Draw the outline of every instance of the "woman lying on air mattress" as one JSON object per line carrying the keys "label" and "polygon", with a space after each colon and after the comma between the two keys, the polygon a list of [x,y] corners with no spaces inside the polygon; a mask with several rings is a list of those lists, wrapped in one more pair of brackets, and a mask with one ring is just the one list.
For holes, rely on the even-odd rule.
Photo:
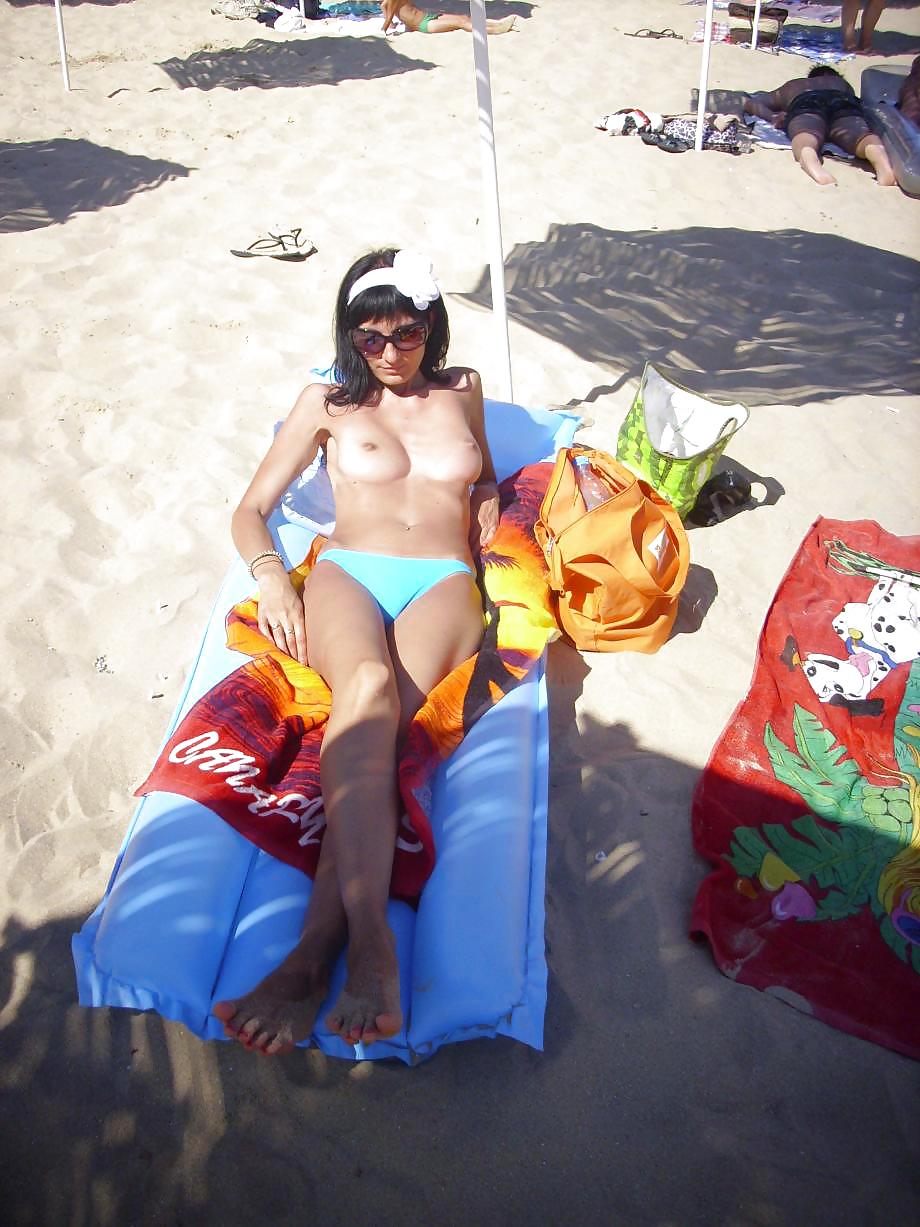
{"label": "woman lying on air mattress", "polygon": [[[498,523],[498,492],[483,425],[483,403],[479,374],[468,368],[444,368],[449,336],[446,308],[428,264],[410,253],[384,250],[364,255],[349,269],[339,290],[335,315],[336,367],[341,383],[308,386],[279,432],[233,517],[233,539],[259,587],[258,628],[279,650],[319,673],[333,694],[319,759],[326,825],[301,939],[278,968],[238,1000],[216,1002],[214,1013],[243,1045],[274,1053],[288,1050],[312,1033],[317,1010],[327,995],[332,967],[348,942],[346,984],[325,1022],[346,1041],[367,1043],[399,1032],[401,1024],[398,962],[386,912],[401,817],[397,787],[397,754],[412,719],[436,684],[476,651],[484,633],[484,615],[470,548],[489,544]],[[322,448],[335,495],[336,525],[299,592],[272,544],[267,521],[279,498]]]}

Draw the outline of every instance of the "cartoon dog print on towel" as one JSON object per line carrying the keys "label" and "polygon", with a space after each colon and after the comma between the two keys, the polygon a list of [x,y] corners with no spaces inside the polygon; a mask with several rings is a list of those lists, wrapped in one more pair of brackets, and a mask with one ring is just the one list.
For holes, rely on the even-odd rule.
{"label": "cartoon dog print on towel", "polygon": [[848,653],[845,659],[817,652],[800,657],[795,641],[790,636],[782,658],[790,668],[801,667],[813,691],[822,703],[847,706],[857,715],[879,715],[883,706],[880,700],[869,700],[870,693],[891,671],[920,657],[920,588],[907,581],[893,578],[881,578],[872,588],[866,601],[847,603],[831,622]]}

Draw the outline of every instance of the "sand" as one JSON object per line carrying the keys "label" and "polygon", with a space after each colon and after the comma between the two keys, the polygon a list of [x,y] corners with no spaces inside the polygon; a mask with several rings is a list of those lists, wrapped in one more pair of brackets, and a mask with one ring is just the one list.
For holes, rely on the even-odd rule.
{"label": "sand", "polygon": [[[470,41],[465,35],[283,34],[209,14],[207,0],[67,5],[73,92],[62,92],[52,9],[18,0],[2,4],[0,241],[3,534],[3,828],[0,1047],[7,1224],[309,1223],[884,1224],[912,1221],[918,1211],[917,1066],[730,982],[686,935],[690,902],[705,869],[690,849],[688,814],[694,780],[748,682],[760,622],[798,541],[816,515],[876,519],[893,533],[917,532],[920,387],[917,364],[920,205],[855,166],[838,167],[839,188],[820,190],[781,152],[673,156],[595,131],[594,118],[625,105],[686,112],[700,51],[685,41],[624,38],[640,24],[690,35],[700,11],[665,0],[494,3],[493,14],[519,13],[517,33],[490,42],[518,401],[575,407],[593,420],[590,437],[611,450],[646,357],[683,369],[693,386],[748,403],[753,416],[730,446],[730,458],[766,480],[772,502],[691,537],[695,569],[677,636],[656,656],[586,657],[560,646],[550,656],[553,727],[547,934],[550,977],[545,1054],[499,1040],[449,1047],[421,1068],[333,1062],[312,1051],[269,1063],[148,1016],[77,1007],[68,939],[100,898],[132,806],[131,792],[149,769],[231,552],[228,514],[312,364],[328,360],[331,298],[345,266],[370,244],[414,244],[433,252],[449,296],[454,358],[480,368],[487,392],[501,395],[501,358],[480,288],[486,257]],[[714,47],[712,88],[770,88],[808,69],[803,59]],[[878,54],[842,66],[854,84],[863,64],[908,64],[920,41],[917,7],[892,4],[879,23]],[[277,222],[303,227],[319,251],[302,265],[230,256]]]}

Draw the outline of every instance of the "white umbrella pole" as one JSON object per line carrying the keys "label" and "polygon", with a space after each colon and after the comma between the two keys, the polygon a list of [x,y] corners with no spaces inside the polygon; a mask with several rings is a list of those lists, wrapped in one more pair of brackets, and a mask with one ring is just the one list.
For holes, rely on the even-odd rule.
{"label": "white umbrella pole", "polygon": [[711,48],[714,0],[707,0],[704,27],[704,37],[701,61],[701,66],[698,99],[698,107],[694,150],[701,151],[703,146],[704,123],[706,103],[708,92],[708,77]]}
{"label": "white umbrella pole", "polygon": [[61,4],[61,0],[55,0],[55,9],[60,52],[60,56],[64,87],[66,91],[71,91],[67,58],[67,53],[62,12]]}
{"label": "white umbrella pole", "polygon": [[751,50],[756,50],[758,45],[759,27],[762,0],[755,0],[755,9],[753,22],[752,43]]}
{"label": "white umbrella pole", "polygon": [[504,346],[505,385],[504,392],[507,400],[513,401],[513,393],[510,346],[504,276],[504,265],[498,180],[484,0],[469,0],[473,35],[474,55],[482,169],[483,209],[489,229],[489,259],[494,323]]}

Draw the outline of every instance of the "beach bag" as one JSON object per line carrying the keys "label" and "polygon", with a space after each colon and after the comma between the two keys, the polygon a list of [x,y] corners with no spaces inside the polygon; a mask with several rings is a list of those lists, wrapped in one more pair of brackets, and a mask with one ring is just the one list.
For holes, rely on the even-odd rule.
{"label": "beach bag", "polygon": [[[556,615],[561,630],[579,650],[655,652],[668,637],[676,616],[678,599],[689,565],[689,546],[681,521],[671,503],[605,452],[578,446],[560,449],[534,531],[547,562]],[[588,506],[585,499],[585,482],[579,464],[588,468]],[[607,497],[590,508],[598,489]]]}
{"label": "beach bag", "polygon": [[688,390],[665,376],[652,363],[647,363],[638,389],[619,433],[616,452],[619,461],[648,481],[671,501],[683,519],[692,508],[701,488],[732,437],[748,419],[748,410],[740,404],[726,405],[716,403]]}

